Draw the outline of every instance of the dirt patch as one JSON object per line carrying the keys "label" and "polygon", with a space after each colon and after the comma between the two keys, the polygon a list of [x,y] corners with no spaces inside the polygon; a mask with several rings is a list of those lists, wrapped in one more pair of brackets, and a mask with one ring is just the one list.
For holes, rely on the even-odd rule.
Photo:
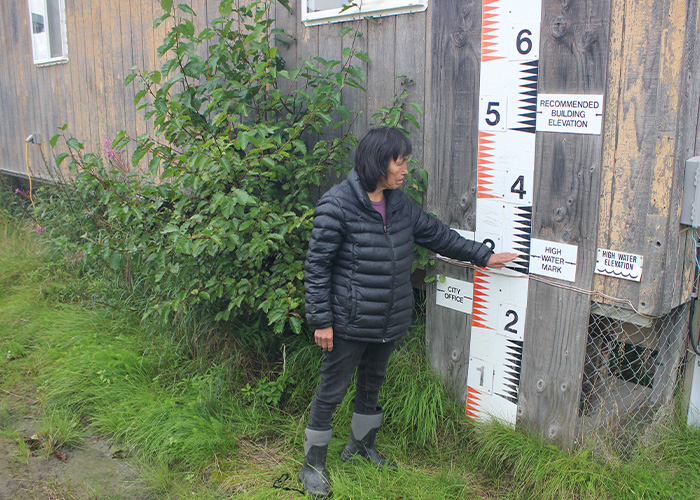
{"label": "dirt patch", "polygon": [[0,440],[0,500],[94,500],[98,499],[145,500],[153,497],[139,477],[137,468],[105,439],[88,437],[77,447],[59,449],[54,452],[36,448],[36,432],[42,412],[40,406],[29,397],[13,394],[2,394],[4,413],[1,424],[2,436]]}

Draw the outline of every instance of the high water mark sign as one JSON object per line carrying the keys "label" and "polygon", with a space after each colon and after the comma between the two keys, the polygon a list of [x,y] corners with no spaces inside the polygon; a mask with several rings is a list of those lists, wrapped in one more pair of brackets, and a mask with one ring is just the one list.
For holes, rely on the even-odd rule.
{"label": "high water mark sign", "polygon": [[604,95],[558,94],[539,94],[537,100],[537,117],[536,128],[537,132],[554,132],[599,135],[602,129],[603,107]]}

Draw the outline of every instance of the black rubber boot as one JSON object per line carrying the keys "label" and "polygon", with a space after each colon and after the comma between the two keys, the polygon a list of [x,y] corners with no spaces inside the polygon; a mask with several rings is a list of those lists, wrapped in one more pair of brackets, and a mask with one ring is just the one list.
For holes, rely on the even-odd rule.
{"label": "black rubber boot", "polygon": [[327,474],[325,468],[326,458],[328,446],[332,436],[332,430],[320,431],[306,428],[305,433],[305,440],[304,444],[305,458],[299,478],[303,485],[304,492],[312,499],[319,499],[330,498],[332,495]]}
{"label": "black rubber boot", "polygon": [[355,413],[353,415],[351,427],[351,435],[348,443],[341,454],[341,461],[347,461],[359,456],[371,461],[380,467],[397,468],[396,463],[388,459],[379,453],[375,448],[375,442],[376,436],[381,424],[383,412],[373,415],[366,415]]}

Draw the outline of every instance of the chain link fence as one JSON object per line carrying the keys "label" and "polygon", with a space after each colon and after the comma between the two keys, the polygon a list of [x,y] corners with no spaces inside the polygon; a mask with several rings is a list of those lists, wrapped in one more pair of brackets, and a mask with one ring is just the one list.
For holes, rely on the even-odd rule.
{"label": "chain link fence", "polygon": [[689,304],[684,304],[662,317],[652,318],[641,315],[622,307],[592,302],[580,403],[581,441],[594,442],[612,449],[622,456],[630,454],[638,443],[650,434],[656,424],[672,414],[674,403],[674,393],[681,379],[688,328]]}

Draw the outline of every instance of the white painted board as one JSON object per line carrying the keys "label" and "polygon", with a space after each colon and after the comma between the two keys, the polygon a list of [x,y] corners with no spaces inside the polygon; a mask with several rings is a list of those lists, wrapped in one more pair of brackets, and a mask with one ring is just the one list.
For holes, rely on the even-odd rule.
{"label": "white painted board", "polygon": [[537,132],[551,132],[599,135],[602,129],[604,95],[572,94],[538,94],[537,99]]}
{"label": "white painted board", "polygon": [[643,255],[634,254],[599,248],[597,251],[597,257],[595,273],[608,276],[624,279],[632,281],[640,282],[643,268]]}
{"label": "white painted board", "polygon": [[469,282],[455,279],[446,276],[442,281],[438,279],[436,286],[436,304],[440,306],[456,310],[468,314],[472,314],[473,294],[473,284]]}
{"label": "white painted board", "polygon": [[577,262],[577,256],[578,246],[538,239],[531,239],[530,269],[530,273],[549,277],[571,282],[575,282]]}
{"label": "white painted board", "polygon": [[695,360],[691,390],[690,401],[687,424],[689,425],[700,429],[700,356],[696,355]]}

